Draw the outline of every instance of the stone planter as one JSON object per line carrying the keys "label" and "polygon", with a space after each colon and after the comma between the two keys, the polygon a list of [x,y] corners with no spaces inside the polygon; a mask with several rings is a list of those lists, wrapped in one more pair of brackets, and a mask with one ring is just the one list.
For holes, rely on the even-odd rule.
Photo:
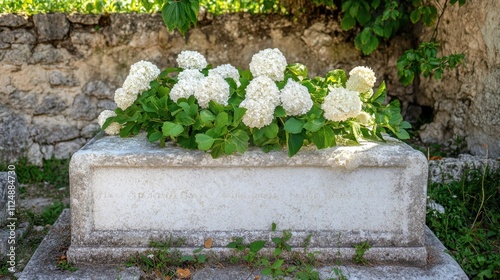
{"label": "stone planter", "polygon": [[[201,247],[207,238],[213,238],[212,252],[226,257],[230,250],[224,247],[235,237],[244,237],[248,242],[260,239],[270,240],[271,236],[280,235],[282,229],[290,229],[294,235],[290,242],[294,250],[303,250],[304,239],[311,234],[308,250],[320,252],[317,257],[324,260],[351,259],[354,253],[354,245],[366,241],[373,247],[364,254],[368,260],[419,265],[425,264],[427,257],[424,241],[426,187],[428,167],[425,156],[400,142],[372,143],[366,142],[359,146],[339,147],[321,150],[305,149],[290,159],[285,152],[264,153],[254,148],[241,155],[212,159],[210,155],[199,151],[189,151],[168,144],[165,149],[149,143],[143,134],[132,138],[121,138],[113,136],[96,137],[72,157],[70,168],[72,232],[68,258],[75,263],[98,262],[122,262],[137,253],[146,251],[151,240],[164,240],[172,237],[185,239],[183,250],[189,251]],[[278,231],[271,232],[272,222],[277,223]]]}

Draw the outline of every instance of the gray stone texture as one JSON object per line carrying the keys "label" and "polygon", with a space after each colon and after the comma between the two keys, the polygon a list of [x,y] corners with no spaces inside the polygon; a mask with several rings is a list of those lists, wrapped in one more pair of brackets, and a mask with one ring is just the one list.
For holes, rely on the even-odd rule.
{"label": "gray stone texture", "polygon": [[67,35],[70,29],[70,25],[65,14],[59,13],[53,14],[35,14],[33,17],[34,26],[38,36],[38,40],[42,42],[46,42],[54,40],[60,40],[64,39]]}
{"label": "gray stone texture", "polygon": [[[488,144],[490,158],[500,157],[499,124],[499,57],[500,42],[496,23],[500,14],[500,4],[493,0],[469,2],[467,7],[450,6],[441,22],[439,33],[443,38],[443,54],[465,51],[467,63],[456,70],[445,74],[442,82],[422,78],[418,87],[402,87],[398,81],[396,66],[397,58],[413,44],[410,33],[391,40],[390,46],[381,47],[370,56],[364,56],[354,48],[350,34],[342,31],[339,22],[330,17],[300,18],[295,22],[287,17],[233,14],[214,17],[206,13],[200,13],[202,20],[196,28],[189,31],[187,38],[166,30],[160,15],[114,14],[104,16],[51,14],[29,17],[7,14],[0,15],[0,94],[1,102],[14,113],[24,118],[27,126],[38,126],[32,121],[38,116],[60,117],[75,120],[79,129],[95,122],[100,110],[116,108],[112,105],[114,90],[121,87],[128,73],[130,65],[140,60],[149,60],[162,68],[176,65],[175,59],[180,50],[198,50],[215,66],[227,63],[246,69],[253,54],[264,48],[275,47],[282,49],[289,63],[298,62],[307,65],[311,76],[322,75],[334,68],[342,68],[348,71],[357,65],[368,65],[377,73],[377,82],[386,81],[389,97],[400,99],[405,120],[416,121],[420,116],[423,106],[432,107],[435,112],[433,122],[421,128],[421,138],[426,142],[448,143],[457,136],[465,138],[469,150],[477,155],[484,155],[483,144]],[[47,144],[39,143],[32,135],[30,140],[42,146]],[[429,39],[430,34],[425,33],[421,39]]]}
{"label": "gray stone texture", "polygon": [[[7,223],[7,219],[9,216],[7,210],[12,207],[12,203],[9,208],[9,202],[12,199],[9,199],[9,190],[12,190],[12,186],[14,186],[13,190],[16,193],[12,196],[16,199],[13,200],[14,206],[12,209],[19,209],[19,194],[17,178],[15,170],[11,170],[15,173],[5,172],[0,172],[0,227],[4,227]],[[16,218],[15,214],[12,218]]]}
{"label": "gray stone texture", "polygon": [[[78,265],[78,270],[74,272],[62,271],[55,266],[54,256],[63,255],[65,249],[70,245],[70,213],[67,208],[61,215],[42,242],[19,277],[20,280],[36,280],[101,279],[105,280],[112,279],[121,279],[136,280],[145,275],[136,267],[125,268],[100,264],[88,265]],[[468,279],[466,275],[456,261],[448,254],[447,250],[427,227],[425,233],[425,242],[429,256],[427,265],[422,267],[379,265],[362,266],[349,264],[344,262],[339,267],[338,262],[326,263],[314,268],[320,273],[320,279],[337,279],[338,275],[333,272],[333,267],[341,269],[342,273],[351,280],[377,279],[384,280],[402,279],[413,280],[464,280]],[[260,270],[252,270],[242,266],[228,266],[222,267],[208,264],[204,267],[193,270],[192,280],[206,280],[211,279],[224,280],[271,279],[261,275]],[[208,253],[209,260],[214,256]],[[190,250],[187,254],[193,254]],[[284,278],[289,280],[292,278]]]}
{"label": "gray stone texture", "polygon": [[[189,151],[170,144],[165,148],[148,142],[144,133],[128,139],[100,134],[73,156],[70,166],[71,207],[72,211],[72,242],[67,256],[76,263],[120,262],[137,252],[146,250],[150,240],[161,240],[168,236],[185,239],[186,252],[200,245],[207,236],[214,237],[214,252],[222,258],[227,257],[228,250],[224,247],[235,236],[244,236],[250,240],[271,239],[270,225],[274,222],[281,227],[292,229],[294,237],[288,243],[298,251],[308,233],[313,235],[309,246],[318,252],[317,259],[334,260],[339,249],[346,260],[354,255],[353,245],[367,240],[373,247],[364,257],[386,263],[424,264],[428,255],[424,246],[425,206],[425,194],[427,182],[427,161],[423,154],[400,142],[372,143],[364,142],[359,146],[341,147],[319,150],[306,148],[290,159],[284,151],[265,153],[257,149],[251,149],[243,154],[216,159],[201,151]],[[273,253],[270,247],[263,252]]]}
{"label": "gray stone texture", "polygon": [[3,162],[12,162],[19,158],[27,148],[27,142],[30,137],[29,130],[24,117],[13,112],[4,106],[0,104],[0,130],[3,133],[0,133],[0,159]]}
{"label": "gray stone texture", "polygon": [[26,18],[22,16],[18,15],[10,14],[0,14],[0,27],[20,27],[24,25],[28,24],[28,22]]}
{"label": "gray stone texture", "polygon": [[61,114],[62,111],[68,107],[68,105],[60,98],[57,95],[53,94],[47,96],[42,100],[40,105],[36,107],[35,112],[34,110],[34,115],[52,115],[50,116]]}

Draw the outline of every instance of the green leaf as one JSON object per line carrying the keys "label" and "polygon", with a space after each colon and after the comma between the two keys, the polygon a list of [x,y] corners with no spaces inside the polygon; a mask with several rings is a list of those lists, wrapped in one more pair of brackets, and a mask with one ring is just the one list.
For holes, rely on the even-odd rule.
{"label": "green leaf", "polygon": [[164,136],[162,132],[157,131],[155,132],[154,132],[150,134],[148,134],[148,139],[151,143],[155,142],[159,140]]}
{"label": "green leaf", "polygon": [[335,134],[332,128],[328,126],[323,126],[317,131],[313,133],[312,134],[312,140],[318,149],[321,149],[334,146],[336,145],[335,136]]}
{"label": "green leaf", "polygon": [[201,133],[197,134],[196,133],[195,140],[198,145],[198,149],[205,151],[209,150],[212,146],[214,143],[215,139],[208,135]]}
{"label": "green leaf", "polygon": [[274,232],[276,230],[277,226],[275,222],[274,223],[273,221],[271,230]]}
{"label": "green leaf", "polygon": [[286,112],[282,106],[277,106],[274,112],[274,117],[279,118],[286,116]]}
{"label": "green leaf", "polygon": [[410,123],[406,121],[402,121],[400,124],[400,127],[404,129],[410,129],[412,127]]}
{"label": "green leaf", "polygon": [[371,100],[373,102],[382,103],[385,101],[386,95],[386,85],[384,80],[380,85],[376,92],[372,95]]}
{"label": "green leaf", "polygon": [[177,136],[183,132],[184,130],[183,126],[179,124],[167,121],[163,123],[162,130],[164,136],[169,136],[173,137]]}
{"label": "green leaf", "polygon": [[263,270],[262,268],[261,275],[264,276],[271,275],[272,273],[272,272],[271,268],[264,268]]}
{"label": "green leaf", "polygon": [[402,140],[409,139],[410,137],[410,136],[406,130],[401,128],[400,130],[395,133],[398,138]]}
{"label": "green leaf", "polygon": [[289,64],[286,69],[290,71],[292,73],[297,77],[301,77],[303,78],[308,77],[308,70],[306,66],[302,64],[298,63],[293,63],[295,64]]}
{"label": "green leaf", "polygon": [[287,144],[288,150],[288,156],[291,157],[297,153],[301,148],[303,145],[303,144],[305,137],[303,134],[288,134],[288,140]]}
{"label": "green leaf", "polygon": [[249,244],[248,248],[249,248],[251,252],[257,252],[263,248],[265,246],[266,242],[267,241],[262,240],[258,240]]}
{"label": "green leaf", "polygon": [[279,129],[278,125],[274,122],[269,125],[262,128],[263,131],[265,136],[269,138],[273,138],[277,137],[277,136]]}
{"label": "green leaf", "polygon": [[278,269],[283,265],[284,261],[283,259],[278,259],[271,267],[274,269]]}
{"label": "green leaf", "polygon": [[416,24],[419,20],[420,22],[421,15],[420,11],[417,9],[413,11],[412,11],[410,15],[410,19],[413,24]]}
{"label": "green leaf", "polygon": [[220,112],[217,116],[215,120],[215,127],[220,128],[221,128],[228,125],[229,124],[229,120],[228,115],[226,112]]}
{"label": "green leaf", "polygon": [[234,131],[229,135],[231,135],[227,142],[234,146],[236,150],[240,153],[244,153],[248,148],[249,136],[246,132],[240,129]]}
{"label": "green leaf", "polygon": [[239,108],[238,107],[234,108],[233,126],[236,127],[240,124],[243,117],[246,111],[246,109],[244,108]]}
{"label": "green leaf", "polygon": [[296,134],[301,132],[304,125],[304,121],[295,119],[296,118],[290,118],[285,122],[284,127],[285,131],[286,131],[289,133]]}
{"label": "green leaf", "polygon": [[182,256],[180,261],[183,262],[189,261],[191,262],[195,262],[196,260],[194,256],[189,255],[186,255]]}
{"label": "green leaf", "polygon": [[204,110],[200,111],[200,118],[203,123],[208,123],[215,120],[216,118],[214,114],[211,111],[207,110]]}
{"label": "green leaf", "polygon": [[315,132],[319,130],[324,124],[324,121],[319,119],[313,119],[309,121],[304,125],[304,129],[305,129],[310,132]]}
{"label": "green leaf", "polygon": [[342,29],[346,31],[351,29],[355,26],[356,22],[355,18],[353,17],[349,14],[344,14],[343,18],[342,16],[341,25]]}
{"label": "green leaf", "polygon": [[371,15],[370,13],[365,7],[361,6],[360,7],[356,16],[357,21],[362,25],[364,25],[369,21],[371,20]]}

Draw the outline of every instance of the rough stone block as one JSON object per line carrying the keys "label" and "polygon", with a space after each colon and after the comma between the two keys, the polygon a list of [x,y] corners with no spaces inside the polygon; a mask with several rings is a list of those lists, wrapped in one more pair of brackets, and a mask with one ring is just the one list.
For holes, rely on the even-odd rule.
{"label": "rough stone block", "polygon": [[54,40],[62,40],[68,34],[70,26],[65,14],[59,13],[52,14],[34,14],[33,19],[38,36],[39,40],[44,42]]}
{"label": "rough stone block", "polygon": [[26,18],[22,16],[18,15],[11,14],[7,13],[3,13],[5,14],[0,14],[0,26],[9,27],[19,27],[27,24],[28,22]]}
{"label": "rough stone block", "polygon": [[339,147],[321,150],[306,148],[290,159],[284,151],[266,153],[254,148],[241,155],[212,159],[210,155],[200,151],[184,150],[169,143],[165,149],[148,142],[145,134],[131,138],[96,137],[72,157],[70,168],[71,205],[72,213],[72,238],[68,256],[73,262],[121,262],[137,252],[145,252],[151,240],[164,240],[171,237],[185,239],[185,249],[200,248],[206,238],[213,238],[213,251],[224,257],[229,251],[225,247],[233,237],[245,237],[247,241],[262,239],[268,240],[279,233],[270,232],[273,221],[280,229],[290,229],[294,235],[289,244],[296,250],[300,250],[306,237],[311,233],[310,250],[319,252],[318,258],[328,260],[336,259],[340,251],[342,258],[350,259],[354,254],[354,245],[366,241],[373,246],[364,256],[369,259],[384,262],[408,263],[422,265],[426,263],[427,255],[424,242],[427,160],[423,154],[400,142],[375,143],[365,142],[359,146]]}
{"label": "rough stone block", "polygon": [[[17,177],[14,171],[12,173],[6,172],[0,172],[0,226],[3,227],[7,224],[7,218],[9,217],[8,212],[9,209],[19,209],[19,201],[18,197],[19,195]],[[9,186],[14,186],[14,200],[9,198]],[[12,200],[14,202],[8,202]]]}

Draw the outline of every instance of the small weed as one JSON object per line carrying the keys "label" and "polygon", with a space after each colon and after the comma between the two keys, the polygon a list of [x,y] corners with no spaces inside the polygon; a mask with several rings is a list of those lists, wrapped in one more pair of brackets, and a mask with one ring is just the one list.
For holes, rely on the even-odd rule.
{"label": "small weed", "polygon": [[60,260],[57,264],[58,268],[64,271],[68,271],[73,272],[78,270],[78,268],[76,267],[71,263],[66,260],[68,259],[62,259],[64,260]]}
{"label": "small weed", "polygon": [[[21,184],[40,184],[46,182],[51,184],[56,188],[69,187],[69,159],[55,159],[43,160],[43,164],[42,167],[29,163],[26,158],[21,158],[14,164],[18,182]],[[0,171],[7,170],[8,163],[0,163]]]}
{"label": "small weed", "polygon": [[45,225],[49,224],[52,225],[58,218],[62,211],[66,208],[64,204],[59,201],[57,201],[52,204],[45,207],[39,217],[35,220],[35,224],[38,225]]}
{"label": "small weed", "polygon": [[354,262],[360,265],[364,265],[368,264],[368,262],[364,257],[365,252],[371,248],[371,247],[365,240],[363,243],[357,244],[354,245],[355,249],[355,254],[353,258]]}
{"label": "small weed", "polygon": [[336,278],[333,279],[337,280],[346,280],[348,279],[346,275],[344,273],[340,267],[337,267],[333,268],[333,270],[334,273]]}

